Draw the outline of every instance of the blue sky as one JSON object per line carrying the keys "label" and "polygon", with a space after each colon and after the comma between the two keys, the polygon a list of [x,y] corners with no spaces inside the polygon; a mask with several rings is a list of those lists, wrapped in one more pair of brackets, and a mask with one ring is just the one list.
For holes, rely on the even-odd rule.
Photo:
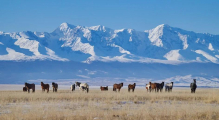
{"label": "blue sky", "polygon": [[0,31],[9,32],[28,31],[26,30],[35,31],[41,31],[52,32],[56,28],[63,22],[67,22],[74,25],[91,26],[99,25],[103,25],[113,29],[130,28],[140,31],[151,29],[161,24],[169,24],[170,26],[177,27],[187,30],[197,32],[206,33],[219,34],[219,0],[211,0],[209,1],[203,0],[138,0],[140,1],[134,0],[93,0],[47,0],[0,0]]}

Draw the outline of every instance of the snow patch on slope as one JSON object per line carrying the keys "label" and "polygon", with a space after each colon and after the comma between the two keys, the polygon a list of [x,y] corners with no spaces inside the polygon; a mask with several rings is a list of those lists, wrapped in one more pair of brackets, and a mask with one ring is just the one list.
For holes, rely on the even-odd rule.
{"label": "snow patch on slope", "polygon": [[15,43],[15,45],[19,46],[20,48],[29,49],[29,51],[33,52],[35,55],[41,55],[38,50],[39,44],[39,42],[34,40],[30,40],[25,38],[19,38]]}
{"label": "snow patch on slope", "polygon": [[171,51],[165,54],[164,57],[168,60],[179,60],[183,58],[179,53],[179,50],[171,50]]}
{"label": "snow patch on slope", "polygon": [[214,63],[217,63],[217,58],[216,58],[201,50],[196,50],[195,52],[202,55],[209,60]]}
{"label": "snow patch on slope", "polygon": [[119,52],[125,54],[132,54],[130,52],[117,45],[113,44],[109,45],[112,47],[118,47],[119,48]]}
{"label": "snow patch on slope", "polygon": [[61,61],[70,61],[68,59],[59,57],[56,55],[54,51],[46,47],[45,47],[48,55],[50,56],[44,56],[50,59]]}
{"label": "snow patch on slope", "polygon": [[94,47],[95,46],[92,46],[88,43],[83,43],[81,42],[81,38],[79,37],[77,37],[75,41],[72,42],[74,43],[68,42],[65,43],[61,46],[64,47],[71,47],[73,51],[80,51],[86,54],[91,54],[89,55],[95,56]]}
{"label": "snow patch on slope", "polygon": [[6,51],[9,53],[6,55],[0,55],[0,60],[20,60],[25,58],[25,54],[17,52],[14,50],[10,48],[6,48]]}
{"label": "snow patch on slope", "polygon": [[212,51],[214,50],[214,49],[211,43],[209,43],[208,49]]}
{"label": "snow patch on slope", "polygon": [[164,24],[160,25],[153,29],[148,31],[149,32],[149,36],[148,37],[152,44],[159,47],[163,47],[163,44],[161,39],[160,38],[163,34],[163,30]]}
{"label": "snow patch on slope", "polygon": [[187,35],[183,35],[179,33],[178,34],[179,38],[183,41],[183,48],[184,50],[188,48],[187,39]]}

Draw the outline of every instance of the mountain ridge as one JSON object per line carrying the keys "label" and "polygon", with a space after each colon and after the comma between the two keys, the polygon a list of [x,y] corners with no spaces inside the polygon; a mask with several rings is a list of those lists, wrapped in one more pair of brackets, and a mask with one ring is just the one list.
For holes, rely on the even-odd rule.
{"label": "mountain ridge", "polygon": [[196,33],[192,31],[188,31],[178,28],[172,27],[166,24],[162,24],[150,30],[141,31],[137,31],[134,29],[123,29],[115,30],[101,25],[88,27],[82,26],[76,26],[65,22],[63,23],[51,33],[45,32],[34,32],[28,31],[8,33],[0,32],[0,60],[9,61],[49,60],[64,61],[73,61],[89,63],[93,61],[112,62],[112,61],[127,62],[157,63],[171,64],[175,64],[191,62],[206,62],[219,63],[219,35],[215,35],[202,33]]}

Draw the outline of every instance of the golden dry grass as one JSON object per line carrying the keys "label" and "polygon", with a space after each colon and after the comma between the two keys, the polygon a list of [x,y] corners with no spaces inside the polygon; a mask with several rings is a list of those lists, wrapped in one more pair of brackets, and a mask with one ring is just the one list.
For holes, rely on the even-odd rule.
{"label": "golden dry grass", "polygon": [[122,88],[121,93],[116,93],[111,90],[102,92],[98,89],[91,89],[89,93],[84,93],[78,90],[72,92],[69,90],[58,90],[58,93],[42,93],[41,91],[37,91],[34,93],[28,93],[20,91],[0,91],[0,120],[13,120],[17,119],[22,120],[36,119],[63,120],[70,120],[74,119],[81,120],[79,119],[90,120],[96,119],[103,120],[110,120],[114,119],[123,120],[128,120],[132,119],[137,120],[185,120],[191,120],[200,119],[204,120],[208,119],[212,119],[219,120],[219,94],[218,89],[202,89],[198,88],[196,94],[191,94],[189,88],[182,88],[184,89],[175,88],[172,93],[147,93],[145,89],[138,89],[138,87],[134,93],[128,93],[126,88]]}

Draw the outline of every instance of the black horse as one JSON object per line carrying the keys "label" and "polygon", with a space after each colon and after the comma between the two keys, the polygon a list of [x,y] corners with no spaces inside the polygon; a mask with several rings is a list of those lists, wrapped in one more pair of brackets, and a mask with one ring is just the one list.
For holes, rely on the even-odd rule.
{"label": "black horse", "polygon": [[190,84],[191,92],[191,93],[195,93],[195,91],[197,87],[196,83],[196,79],[193,79],[193,83]]}
{"label": "black horse", "polygon": [[70,88],[73,92],[75,89],[75,84],[71,85],[71,88]]}
{"label": "black horse", "polygon": [[31,88],[33,93],[34,91],[35,93],[35,84],[33,84],[25,83],[25,86],[29,94],[30,90]]}
{"label": "black horse", "polygon": [[53,82],[52,81],[53,92],[57,92],[58,86],[58,84]]}
{"label": "black horse", "polygon": [[156,85],[157,92],[160,92],[158,91],[162,92],[164,84],[164,82],[160,83],[155,83]]}

